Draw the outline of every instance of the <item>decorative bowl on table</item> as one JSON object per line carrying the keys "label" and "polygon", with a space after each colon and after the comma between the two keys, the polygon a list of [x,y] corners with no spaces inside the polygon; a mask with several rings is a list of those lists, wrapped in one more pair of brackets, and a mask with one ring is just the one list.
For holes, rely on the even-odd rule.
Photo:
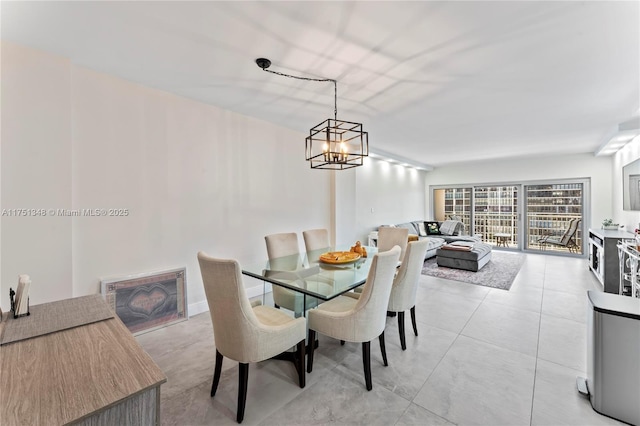
{"label": "decorative bowl on table", "polygon": [[347,264],[352,263],[356,261],[361,258],[361,255],[358,253],[343,251],[337,251],[335,252],[329,252],[321,254],[319,257],[320,262],[331,264]]}

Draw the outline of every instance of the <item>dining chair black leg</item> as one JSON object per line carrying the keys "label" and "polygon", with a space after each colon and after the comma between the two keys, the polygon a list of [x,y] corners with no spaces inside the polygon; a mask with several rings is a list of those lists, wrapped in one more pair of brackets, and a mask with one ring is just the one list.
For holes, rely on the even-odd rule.
{"label": "dining chair black leg", "polygon": [[381,352],[383,360],[383,362],[385,366],[388,366],[386,351],[385,341],[384,336],[384,330],[379,336],[379,340]]}
{"label": "dining chair black leg", "polygon": [[410,310],[411,317],[412,323],[413,328],[415,336],[418,336],[417,326],[416,321],[415,308],[415,304]]}
{"label": "dining chair black leg", "polygon": [[406,350],[405,328],[404,313],[404,311],[400,312],[398,312],[398,326],[401,345],[402,350]]}
{"label": "dining chair black leg", "polygon": [[311,373],[312,371],[313,365],[313,361],[315,345],[313,342],[315,342],[316,332],[315,330],[309,329],[308,334],[308,341],[312,343],[309,346],[309,350],[307,362],[307,373]]}
{"label": "dining chair black leg", "polygon": [[304,388],[306,384],[305,356],[305,351],[306,343],[304,339],[297,344],[297,358],[296,367],[298,372],[299,378],[299,382],[300,388]]}
{"label": "dining chair black leg", "polygon": [[363,364],[366,384],[366,388],[369,392],[372,388],[371,372],[370,359],[370,342],[362,342],[362,348]]}
{"label": "dining chair black leg", "polygon": [[245,409],[247,392],[248,382],[249,363],[239,363],[239,379],[238,398],[237,421],[240,424],[243,420]]}
{"label": "dining chair black leg", "polygon": [[214,397],[217,390],[218,385],[221,374],[221,370],[223,362],[223,356],[217,349],[216,351],[216,360],[213,381],[210,396]]}
{"label": "dining chair black leg", "polygon": [[340,340],[341,347],[342,346],[344,346],[345,342],[344,340]]}

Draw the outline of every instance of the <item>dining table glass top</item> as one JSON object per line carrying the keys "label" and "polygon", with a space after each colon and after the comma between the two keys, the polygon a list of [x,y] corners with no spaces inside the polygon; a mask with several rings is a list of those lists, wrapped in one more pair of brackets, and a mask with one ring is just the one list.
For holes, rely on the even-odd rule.
{"label": "dining table glass top", "polygon": [[[367,255],[351,262],[344,258],[345,264],[340,256],[335,256],[335,263],[330,263],[320,260],[321,255],[331,252],[349,251],[349,247],[329,247],[324,249],[277,258],[251,265],[242,266],[242,273],[249,276],[310,296],[323,300],[330,300],[365,283],[373,258],[377,251],[376,247],[366,247]],[[323,256],[330,261],[334,260]]]}

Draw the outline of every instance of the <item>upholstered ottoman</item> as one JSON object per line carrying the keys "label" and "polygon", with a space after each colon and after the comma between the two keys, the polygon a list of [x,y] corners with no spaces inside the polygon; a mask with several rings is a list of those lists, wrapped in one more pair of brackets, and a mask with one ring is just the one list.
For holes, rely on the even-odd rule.
{"label": "upholstered ottoman", "polygon": [[442,247],[437,250],[436,255],[436,259],[437,265],[451,268],[460,269],[476,272],[489,262],[491,258],[491,245],[482,243],[473,243],[471,250],[467,251],[462,249],[456,250],[446,249]]}

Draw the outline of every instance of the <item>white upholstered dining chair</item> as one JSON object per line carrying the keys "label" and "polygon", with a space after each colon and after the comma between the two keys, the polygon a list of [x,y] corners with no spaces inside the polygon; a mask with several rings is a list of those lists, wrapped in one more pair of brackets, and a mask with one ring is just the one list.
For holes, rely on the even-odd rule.
{"label": "white upholstered dining chair", "polygon": [[323,249],[330,249],[329,236],[328,229],[314,229],[312,230],[303,231],[303,237],[305,244],[305,248],[307,252],[310,252]]}
{"label": "white upholstered dining chair", "polygon": [[[279,233],[265,236],[267,253],[270,263],[270,269],[280,271],[293,271],[298,267],[299,251],[298,237],[296,233]],[[303,294],[277,285],[272,285],[272,292],[275,308],[281,307],[293,311],[296,317],[302,316],[305,310],[317,306],[317,299],[308,296],[305,298]],[[290,284],[295,286],[295,281]]]}
{"label": "white upholstered dining chair", "polygon": [[198,259],[214,331],[216,351],[216,361],[211,393],[211,397],[215,396],[221,373],[223,356],[239,362],[239,380],[237,414],[236,419],[238,423],[242,422],[244,416],[248,381],[248,364],[267,360],[297,345],[297,350],[293,356],[298,375],[299,387],[305,388],[305,350],[306,322],[304,318],[295,319],[283,312],[271,307],[263,306],[258,302],[252,305],[247,298],[242,280],[240,266],[235,260],[217,259],[209,256],[203,252],[198,252]]}
{"label": "white upholstered dining chair", "polygon": [[394,280],[390,295],[387,311],[397,313],[400,339],[402,350],[406,350],[406,346],[404,322],[404,314],[406,310],[410,310],[413,329],[416,336],[418,336],[415,314],[416,293],[418,284],[422,271],[425,256],[429,242],[425,239],[419,241],[415,241],[408,243],[404,261],[402,263]]}
{"label": "white upholstered dining chair", "polygon": [[[379,227],[377,243],[378,252],[382,252],[387,251],[396,246],[399,246],[401,250],[399,262],[403,262],[408,240],[408,228],[402,228],[390,227],[384,226],[386,227]],[[347,296],[356,297],[362,292],[362,287],[356,287],[354,291],[347,294]]]}
{"label": "white upholstered dining chair", "polygon": [[[410,310],[413,329],[416,336],[418,335],[415,313],[415,304],[417,288],[421,274],[428,245],[428,240],[408,242],[405,258],[398,270],[392,285],[387,312],[397,313],[400,340],[402,349],[406,351],[405,327],[404,314],[406,310]],[[344,294],[355,299],[360,298],[361,292],[353,292]]]}
{"label": "white upholstered dining chair", "polygon": [[[314,342],[316,332],[343,341],[362,343],[362,351],[366,390],[372,390],[370,358],[370,341],[379,337],[384,366],[388,365],[384,343],[384,331],[386,323],[386,312],[393,279],[400,253],[399,246],[385,252],[376,254],[373,259],[362,293],[358,299],[344,296],[340,296],[329,301],[321,304],[315,309],[308,311],[309,342]],[[313,366],[314,345],[309,345],[307,371],[311,373]]]}
{"label": "white upholstered dining chair", "polygon": [[389,250],[398,244],[401,250],[399,261],[402,262],[404,258],[408,240],[408,228],[383,227],[379,227],[378,232],[377,246],[379,252],[383,252]]}

